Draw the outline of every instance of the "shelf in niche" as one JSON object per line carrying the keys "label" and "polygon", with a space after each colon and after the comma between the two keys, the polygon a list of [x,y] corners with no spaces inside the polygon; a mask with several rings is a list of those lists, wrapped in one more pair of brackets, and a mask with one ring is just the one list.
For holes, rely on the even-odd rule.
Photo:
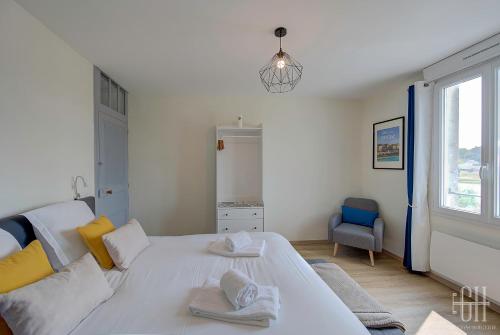
{"label": "shelf in niche", "polygon": [[249,232],[264,231],[264,212],[262,176],[263,162],[262,156],[263,134],[262,125],[242,128],[231,126],[216,126],[216,150],[216,187],[217,233],[232,233],[244,230]]}
{"label": "shelf in niche", "polygon": [[226,137],[262,137],[262,128],[234,128],[221,127],[217,128],[217,137],[220,139]]}

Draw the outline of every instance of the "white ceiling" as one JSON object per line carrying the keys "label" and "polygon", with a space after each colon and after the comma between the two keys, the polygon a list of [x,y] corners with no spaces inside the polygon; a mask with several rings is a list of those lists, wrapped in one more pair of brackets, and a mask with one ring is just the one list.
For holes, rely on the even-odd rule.
{"label": "white ceiling", "polygon": [[89,60],[100,67],[130,91],[146,91],[171,95],[267,95],[259,80],[258,71],[277,51],[278,41],[273,34],[274,27],[282,25],[288,28],[288,34],[283,41],[283,48],[304,65],[303,79],[291,94],[311,96],[359,97],[368,92],[378,83],[398,76],[415,72],[447,56],[500,31],[500,0],[494,0],[311,0],[307,1],[275,0],[80,0],[16,0],[20,4]]}

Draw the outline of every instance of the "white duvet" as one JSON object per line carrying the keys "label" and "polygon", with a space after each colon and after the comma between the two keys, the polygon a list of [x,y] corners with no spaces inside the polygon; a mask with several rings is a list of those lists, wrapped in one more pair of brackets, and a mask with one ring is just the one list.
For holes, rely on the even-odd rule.
{"label": "white duvet", "polygon": [[[150,237],[151,245],[140,254],[120,279],[116,277],[116,272],[109,274],[113,279],[112,285],[120,284],[113,297],[93,311],[71,334],[75,335],[104,334],[160,334],[185,335],[264,334],[345,335],[358,335],[369,334],[365,327],[359,321],[282,236],[272,233],[253,233],[252,237],[266,239],[266,250],[263,257],[251,258],[228,258],[207,253],[207,246],[210,241],[217,239],[218,235],[194,235],[174,237]],[[192,316],[187,307],[192,298],[193,288],[201,286],[208,277],[220,278],[229,268],[237,268],[248,274],[259,284],[279,287],[281,303],[278,320],[269,328],[264,328],[226,323]]]}

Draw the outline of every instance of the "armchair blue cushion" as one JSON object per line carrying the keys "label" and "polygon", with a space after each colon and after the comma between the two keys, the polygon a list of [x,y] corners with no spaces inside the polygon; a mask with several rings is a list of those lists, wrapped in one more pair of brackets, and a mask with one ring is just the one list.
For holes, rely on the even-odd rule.
{"label": "armchair blue cushion", "polygon": [[368,211],[363,209],[348,207],[350,206],[342,206],[342,222],[350,223],[368,227],[373,228],[373,224],[378,216],[378,212]]}

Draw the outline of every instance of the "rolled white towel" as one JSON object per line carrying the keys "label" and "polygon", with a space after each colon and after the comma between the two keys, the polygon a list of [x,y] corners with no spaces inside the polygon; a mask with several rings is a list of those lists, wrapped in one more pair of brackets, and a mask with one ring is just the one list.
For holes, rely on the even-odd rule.
{"label": "rolled white towel", "polygon": [[225,239],[225,245],[228,250],[232,252],[239,250],[248,246],[252,243],[252,240],[249,234],[245,231],[240,231],[240,232],[228,235]]}
{"label": "rolled white towel", "polygon": [[220,281],[220,288],[224,291],[227,298],[236,310],[250,305],[254,302],[258,295],[258,286],[254,281],[238,270],[232,269],[225,273],[222,277]]}

